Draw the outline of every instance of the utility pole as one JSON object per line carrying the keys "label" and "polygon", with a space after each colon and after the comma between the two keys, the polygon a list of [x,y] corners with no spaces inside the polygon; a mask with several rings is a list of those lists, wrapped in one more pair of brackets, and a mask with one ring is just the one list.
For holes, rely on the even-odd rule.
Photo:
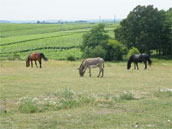
{"label": "utility pole", "polygon": [[116,15],[114,13],[114,25],[116,22]]}

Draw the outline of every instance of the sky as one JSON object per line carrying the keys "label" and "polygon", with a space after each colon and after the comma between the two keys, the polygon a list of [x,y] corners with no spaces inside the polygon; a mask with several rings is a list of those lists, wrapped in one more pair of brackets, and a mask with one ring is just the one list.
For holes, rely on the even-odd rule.
{"label": "sky", "polygon": [[152,5],[160,10],[162,9],[164,10],[168,10],[171,6],[172,8],[172,0],[0,0],[0,20],[77,20],[102,19],[113,19],[115,16],[115,19],[121,19],[126,18],[130,11],[131,11],[138,5]]}

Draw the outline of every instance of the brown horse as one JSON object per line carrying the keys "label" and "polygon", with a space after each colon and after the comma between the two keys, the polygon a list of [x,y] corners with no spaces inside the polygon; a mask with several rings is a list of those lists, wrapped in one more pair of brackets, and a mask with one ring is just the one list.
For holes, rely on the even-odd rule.
{"label": "brown horse", "polygon": [[44,55],[43,53],[36,52],[32,52],[34,53],[31,53],[28,57],[26,61],[26,67],[29,67],[30,65],[30,61],[31,63],[31,67],[33,67],[33,62],[31,61],[35,61],[36,68],[37,66],[38,68],[37,63],[36,61],[38,61],[40,65],[40,69],[42,67],[41,64],[41,60],[43,57],[44,61],[48,61],[48,60]]}

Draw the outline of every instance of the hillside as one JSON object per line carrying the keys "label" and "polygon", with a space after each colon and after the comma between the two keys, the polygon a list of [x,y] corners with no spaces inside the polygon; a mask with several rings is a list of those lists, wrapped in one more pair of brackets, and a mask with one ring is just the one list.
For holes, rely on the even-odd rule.
{"label": "hillside", "polygon": [[[30,52],[37,51],[43,52],[48,58],[62,60],[67,58],[67,56],[71,55],[75,57],[76,58],[81,58],[81,53],[79,47],[82,41],[82,36],[85,32],[89,31],[92,27],[98,25],[96,24],[0,24],[1,41],[0,44],[0,59],[3,60],[11,60],[18,59],[25,60],[27,56],[28,56]],[[106,24],[106,29],[109,35],[113,37],[114,36],[113,31],[113,29],[118,25],[110,24]]]}

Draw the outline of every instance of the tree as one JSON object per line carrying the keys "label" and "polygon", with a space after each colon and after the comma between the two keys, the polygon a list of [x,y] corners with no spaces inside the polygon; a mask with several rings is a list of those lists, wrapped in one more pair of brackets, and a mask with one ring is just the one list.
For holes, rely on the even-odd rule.
{"label": "tree", "polygon": [[85,58],[98,57],[102,57],[104,60],[106,55],[106,50],[104,49],[99,45],[97,46],[93,49],[94,48],[90,48],[86,47],[83,52],[83,57]]}
{"label": "tree", "polygon": [[150,50],[159,50],[163,51],[165,49],[162,49],[163,45],[165,46],[169,43],[167,35],[169,34],[169,30],[167,25],[166,27],[164,24],[165,18],[165,12],[163,11],[158,11],[158,9],[153,7],[152,5],[146,6],[142,6],[138,5],[129,14],[126,19],[125,19],[120,23],[120,27],[114,30],[116,39],[126,45],[128,49],[135,47],[139,49],[141,53],[145,52],[149,54],[150,54]]}
{"label": "tree", "polygon": [[37,23],[38,24],[42,23],[38,20]]}
{"label": "tree", "polygon": [[138,49],[134,47],[132,47],[129,51],[127,55],[128,60],[133,54],[139,54],[140,53]]}
{"label": "tree", "polygon": [[107,42],[109,38],[109,37],[106,33],[105,28],[104,30],[105,25],[103,24],[98,24],[98,26],[93,27],[91,30],[83,35],[83,41],[81,46],[80,47],[83,52],[83,56],[84,58],[93,57],[99,57],[97,56],[104,58],[105,58],[106,52],[106,51],[102,46],[103,43],[107,44]]}
{"label": "tree", "polygon": [[108,42],[106,49],[107,53],[106,56],[106,60],[122,60],[123,59],[123,55],[126,54],[126,47],[118,41],[117,40],[109,39]]}
{"label": "tree", "polygon": [[83,37],[83,42],[81,46],[81,50],[83,50],[87,47],[90,48],[94,48],[98,45],[102,44],[103,42],[107,42],[107,41],[109,38],[109,36],[107,35],[105,30],[104,29],[105,25],[103,24],[98,24],[98,26],[93,27],[89,32],[84,34]]}
{"label": "tree", "polygon": [[110,61],[111,60],[122,60],[123,55],[126,51],[126,47],[122,44],[116,40],[110,39],[110,38],[106,33],[105,29],[104,28],[104,24],[100,24],[97,26],[93,27],[90,31],[83,35],[83,42],[81,46],[81,50],[83,51],[83,56],[84,58],[93,57],[98,57],[98,56]]}
{"label": "tree", "polygon": [[170,34],[168,35],[169,37],[169,47],[167,49],[169,50],[167,51],[171,56],[172,58],[172,8],[171,8],[168,10],[167,11],[165,15],[166,17],[166,21],[167,25],[171,26],[169,27],[170,29]]}

